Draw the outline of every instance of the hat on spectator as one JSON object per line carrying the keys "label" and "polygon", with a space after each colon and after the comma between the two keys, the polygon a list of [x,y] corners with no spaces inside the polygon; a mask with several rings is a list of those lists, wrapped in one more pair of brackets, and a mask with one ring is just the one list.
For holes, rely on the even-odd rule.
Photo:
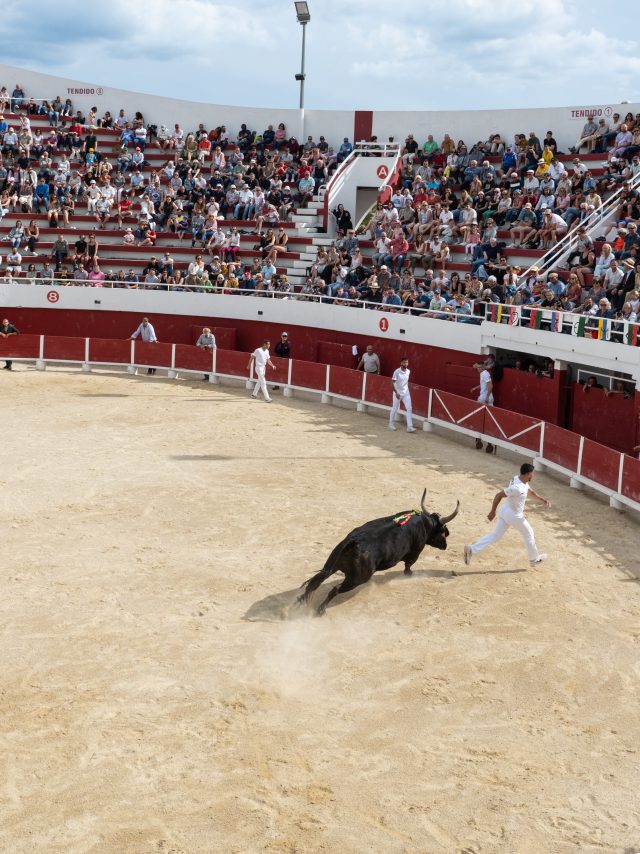
{"label": "hat on spectator", "polygon": [[636,263],[633,258],[627,258],[623,261],[623,265],[631,269],[635,269]]}
{"label": "hat on spectator", "polygon": [[388,269],[387,265],[382,265],[380,269],[382,270],[386,270]]}
{"label": "hat on spectator", "polygon": [[532,272],[537,272],[539,268],[537,267],[539,266],[532,266],[531,269]]}
{"label": "hat on spectator", "polygon": [[527,172],[527,174],[532,173],[534,173],[534,170],[532,169],[528,169]]}
{"label": "hat on spectator", "polygon": [[545,160],[541,158],[541,159],[538,160],[538,164],[545,164]]}
{"label": "hat on spectator", "polygon": [[532,204],[529,202],[528,201],[525,205],[525,208],[532,208]]}

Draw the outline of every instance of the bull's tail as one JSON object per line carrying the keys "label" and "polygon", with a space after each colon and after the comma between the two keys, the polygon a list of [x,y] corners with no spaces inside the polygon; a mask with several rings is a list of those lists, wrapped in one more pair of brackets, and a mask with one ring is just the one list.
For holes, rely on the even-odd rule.
{"label": "bull's tail", "polygon": [[[311,594],[320,587],[323,582],[336,572],[338,571],[338,559],[345,551],[345,545],[341,542],[331,553],[324,566],[323,569],[304,582],[302,586],[302,592],[297,599],[298,604],[306,602]],[[347,550],[350,546],[346,545]]]}

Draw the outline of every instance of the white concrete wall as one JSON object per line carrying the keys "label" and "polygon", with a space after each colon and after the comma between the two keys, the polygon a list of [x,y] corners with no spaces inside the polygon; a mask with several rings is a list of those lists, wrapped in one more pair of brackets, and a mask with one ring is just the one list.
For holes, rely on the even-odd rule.
{"label": "white concrete wall", "polygon": [[[316,140],[322,133],[330,144],[337,147],[345,136],[353,140],[354,111],[306,110],[303,115],[298,109],[260,108],[192,102],[107,87],[98,81],[89,83],[0,64],[0,85],[6,85],[10,92],[16,83],[22,84],[27,96],[42,99],[71,97],[75,107],[86,111],[95,104],[101,112],[108,109],[115,116],[121,107],[130,115],[140,109],[149,123],[166,124],[177,121],[189,130],[202,121],[207,127],[225,124],[231,134],[235,135],[243,121],[254,130],[262,131],[269,123],[285,122],[290,134],[301,140],[311,133]],[[373,131],[382,143],[390,136],[402,141],[410,131],[421,145],[429,132],[440,142],[445,131],[456,139],[462,138],[469,145],[497,130],[510,140],[516,132],[528,133],[532,129],[541,137],[548,130],[553,130],[561,149],[565,150],[574,143],[590,109],[608,118],[615,110],[624,115],[627,111],[640,112],[640,104],[597,104],[590,107],[581,106],[541,109],[459,111],[376,111],[373,117]]]}
{"label": "white concrete wall", "polygon": [[598,104],[589,106],[573,106],[554,108],[499,110],[413,112],[375,111],[373,119],[373,134],[377,135],[380,142],[386,142],[389,136],[394,136],[396,141],[403,141],[408,133],[413,133],[417,142],[422,145],[430,133],[438,143],[442,140],[444,133],[448,133],[456,142],[462,138],[469,148],[477,141],[486,140],[491,133],[500,132],[505,140],[512,141],[516,132],[528,134],[532,129],[541,140],[547,130],[552,130],[561,150],[565,151],[574,144],[587,120],[586,115],[591,111],[608,120],[615,111],[623,117],[630,110],[634,115],[640,111],[640,104]]}
{"label": "white concrete wall", "polygon": [[47,300],[48,287],[19,284],[0,284],[0,308],[10,316],[11,307],[20,307],[51,310],[127,311],[157,316],[163,314],[228,318],[276,323],[285,328],[298,326],[337,330],[341,332],[422,344],[474,354],[485,352],[490,348],[502,348],[592,367],[596,371],[619,371],[632,376],[640,387],[640,348],[614,343],[486,322],[478,326],[407,315],[384,313],[389,327],[383,332],[380,327],[381,313],[374,311],[288,300],[179,292],[173,293],[153,291],[66,287],[56,288],[61,298],[54,304]]}
{"label": "white concrete wall", "polygon": [[[121,108],[131,117],[138,109],[148,123],[169,126],[178,121],[186,130],[197,127],[201,121],[208,128],[224,124],[231,135],[236,135],[243,121],[253,130],[263,131],[269,123],[275,126],[284,121],[290,136],[301,137],[301,120],[300,111],[296,109],[284,110],[265,107],[238,107],[179,100],[113,88],[98,83],[88,83],[0,64],[0,85],[5,85],[11,93],[16,83],[20,83],[27,97],[39,99],[49,99],[59,95],[62,99],[71,98],[75,109],[82,109],[86,113],[90,107],[97,106],[100,114],[109,109],[114,117]],[[338,113],[332,116],[329,126],[335,126],[336,122],[345,121],[347,129],[342,135],[353,135],[353,112],[344,114],[343,120]],[[318,120],[312,111],[308,117],[309,125],[315,128]],[[335,133],[342,133],[342,126]]]}

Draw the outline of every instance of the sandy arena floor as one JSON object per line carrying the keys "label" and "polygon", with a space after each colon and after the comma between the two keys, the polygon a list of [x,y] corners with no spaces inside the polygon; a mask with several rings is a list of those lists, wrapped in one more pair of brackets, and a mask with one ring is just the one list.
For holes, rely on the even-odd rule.
{"label": "sandy arena floor", "polygon": [[[530,571],[517,534],[467,569],[461,561],[462,545],[486,530],[491,497],[516,469],[513,460],[490,457],[436,435],[389,433],[384,420],[310,402],[277,399],[272,406],[249,400],[244,390],[166,379],[19,369],[0,373],[3,404],[0,483],[4,558],[0,580],[1,671],[0,690],[0,852],[90,852],[350,854],[549,854],[640,851],[640,600],[637,523],[552,478],[538,475],[535,486],[555,502],[551,511],[529,508],[540,546],[554,555],[540,570]],[[415,506],[425,485],[429,507],[447,514],[461,500],[447,553],[426,549],[411,580],[391,570],[315,619],[291,606],[297,586],[321,567],[332,546],[358,523]]]}

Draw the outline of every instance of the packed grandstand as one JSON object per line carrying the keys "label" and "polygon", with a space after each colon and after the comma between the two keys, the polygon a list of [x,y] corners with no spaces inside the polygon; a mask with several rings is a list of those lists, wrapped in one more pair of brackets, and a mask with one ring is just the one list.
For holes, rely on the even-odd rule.
{"label": "packed grandstand", "polygon": [[[430,135],[422,145],[411,133],[401,145],[394,181],[361,223],[340,205],[333,209],[337,237],[320,241],[299,226],[296,217],[310,205],[316,206],[330,178],[353,151],[352,141],[309,137],[301,144],[280,121],[264,129],[215,127],[147,124],[143,112],[76,110],[71,100],[36,101],[18,85],[0,89],[0,233],[6,249],[1,267],[4,280],[38,284],[207,291],[318,301],[474,323],[482,317],[509,322],[513,319],[562,331],[562,320],[536,321],[535,309],[587,318],[579,329],[601,337],[602,322],[614,321],[609,336],[636,344],[638,331],[614,322],[636,323],[640,309],[640,201],[634,185],[640,172],[640,115],[616,113],[596,123],[590,116],[570,152],[560,152],[552,131],[521,133],[508,141],[497,132],[470,146],[445,134],[439,143]],[[591,217],[612,197],[616,211],[604,240],[589,236]],[[536,265],[567,233],[573,237],[569,253],[558,265]],[[360,147],[362,156],[376,156],[376,139]]]}

